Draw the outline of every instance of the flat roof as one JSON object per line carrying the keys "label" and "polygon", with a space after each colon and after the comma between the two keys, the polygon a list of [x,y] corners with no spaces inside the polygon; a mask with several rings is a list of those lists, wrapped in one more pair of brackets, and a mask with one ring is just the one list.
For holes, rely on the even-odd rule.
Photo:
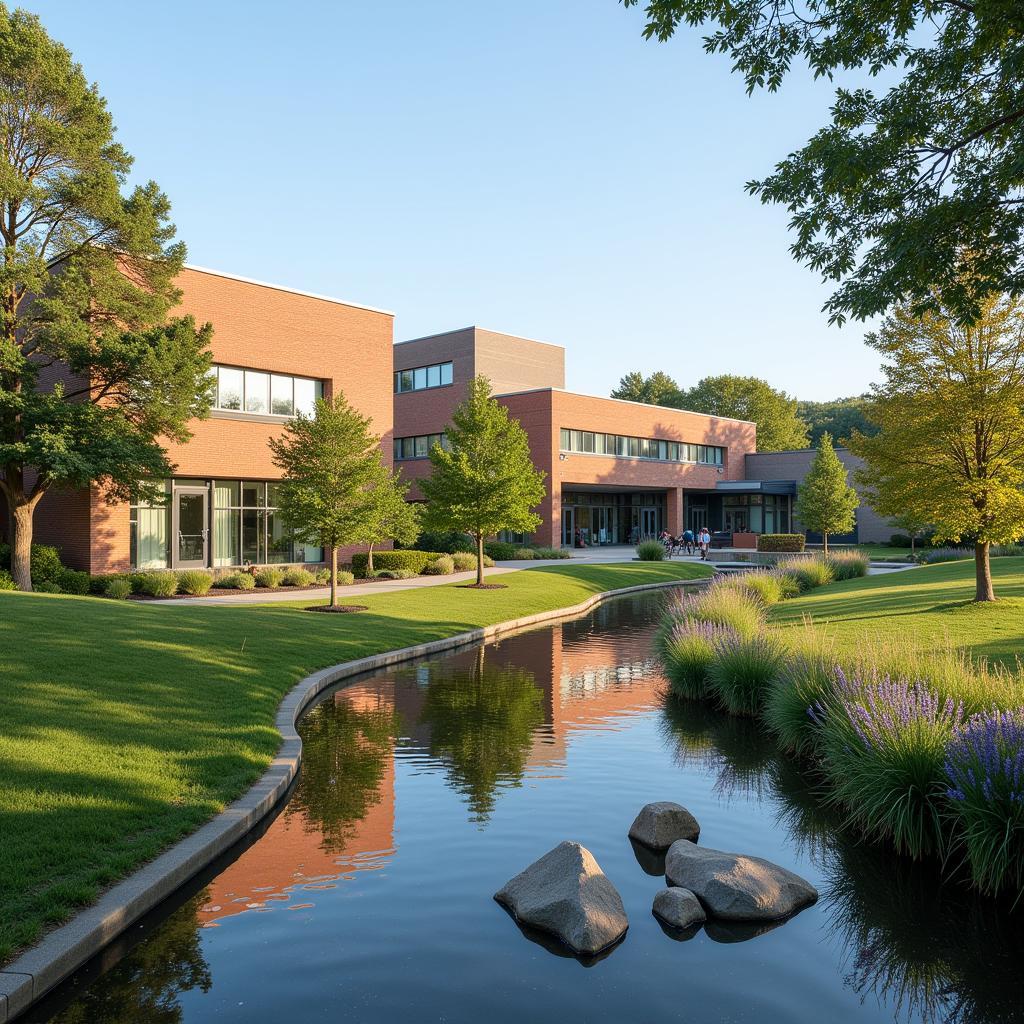
{"label": "flat roof", "polygon": [[192,264],[185,264],[184,269],[260,287],[267,288],[318,300],[360,309],[395,317],[394,312],[333,297],[254,279]]}
{"label": "flat roof", "polygon": [[755,421],[749,421],[736,418],[704,413],[696,411],[614,398],[607,396],[599,396],[576,392],[572,392],[562,388],[549,386],[501,393],[492,397],[510,397],[515,395],[548,392],[557,392],[578,397],[629,405],[671,413],[684,413],[690,415],[702,416],[712,419],[738,423],[742,423],[756,426]]}
{"label": "flat roof", "polygon": [[395,347],[406,345],[454,334],[459,334],[469,331],[484,331],[488,333],[560,349],[564,352],[564,347],[551,342],[530,338],[516,334],[511,334],[506,331],[499,331],[473,324],[460,328],[440,332],[396,342]]}

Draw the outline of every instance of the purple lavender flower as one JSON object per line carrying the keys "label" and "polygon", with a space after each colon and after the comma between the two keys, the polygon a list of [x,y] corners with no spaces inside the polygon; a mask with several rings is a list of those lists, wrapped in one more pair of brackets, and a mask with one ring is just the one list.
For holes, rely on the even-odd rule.
{"label": "purple lavender flower", "polygon": [[995,710],[975,714],[957,730],[948,748],[945,769],[950,785],[947,795],[954,801],[962,802],[980,795],[985,802],[1001,799],[1014,803],[1024,802],[1024,708],[1003,711]]}
{"label": "purple lavender flower", "polygon": [[923,681],[873,674],[866,677],[846,674],[840,667],[836,669],[835,695],[857,738],[864,748],[878,748],[884,746],[913,725],[920,724],[942,727],[954,732],[964,721],[964,706],[950,698],[943,699]]}

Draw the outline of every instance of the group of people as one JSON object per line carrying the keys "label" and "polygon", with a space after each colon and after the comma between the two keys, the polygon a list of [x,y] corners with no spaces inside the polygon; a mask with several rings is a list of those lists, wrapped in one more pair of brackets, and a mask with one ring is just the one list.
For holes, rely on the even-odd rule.
{"label": "group of people", "polygon": [[677,551],[683,551],[687,554],[693,554],[698,550],[702,560],[707,560],[711,542],[711,533],[705,525],[695,533],[692,529],[686,529],[679,537],[675,537],[666,530],[662,531],[659,538],[665,546],[669,555]]}

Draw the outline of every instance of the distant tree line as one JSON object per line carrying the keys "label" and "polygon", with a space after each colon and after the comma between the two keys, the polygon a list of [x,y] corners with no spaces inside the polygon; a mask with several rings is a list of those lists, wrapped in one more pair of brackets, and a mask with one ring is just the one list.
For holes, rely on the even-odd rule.
{"label": "distant tree line", "polygon": [[866,416],[869,396],[861,395],[821,402],[799,400],[755,377],[724,375],[703,378],[690,388],[680,388],[674,379],[662,371],[656,371],[646,378],[636,370],[625,375],[610,395],[615,398],[716,415],[751,420],[757,424],[759,451],[777,451],[818,446],[823,435],[827,433],[843,446],[855,431],[870,437],[878,430]]}

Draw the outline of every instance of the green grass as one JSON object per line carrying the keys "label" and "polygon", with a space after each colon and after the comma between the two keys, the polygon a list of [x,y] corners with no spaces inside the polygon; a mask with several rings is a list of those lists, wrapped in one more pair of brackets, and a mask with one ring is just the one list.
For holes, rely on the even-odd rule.
{"label": "green grass", "polygon": [[[886,544],[868,543],[863,543],[848,548],[836,547],[837,551],[847,549],[857,550],[867,555],[872,559],[878,561],[902,561],[909,558],[912,550],[908,547],[894,547]],[[917,543],[915,552],[920,552],[923,544]],[[926,549],[929,545],[923,545]]]}
{"label": "green grass", "polygon": [[369,610],[355,615],[317,615],[299,610],[311,601],[245,606],[167,606],[76,597],[9,593],[0,596],[0,962],[91,901],[106,887],[206,821],[258,779],[280,743],[272,722],[280,699],[305,674],[328,665],[447,636],[529,614],[577,604],[591,594],[636,584],[697,577],[711,572],[706,566],[666,563],[545,566],[500,577],[507,589],[477,592],[452,585],[358,597]]}
{"label": "green grass", "polygon": [[837,583],[771,607],[769,620],[784,627],[797,627],[809,615],[818,626],[826,625],[839,654],[852,654],[875,642],[913,641],[915,645],[962,646],[978,657],[1012,666],[1018,658],[1024,658],[1024,557],[1006,557],[991,560],[997,603],[974,605],[974,560],[945,563]]}

